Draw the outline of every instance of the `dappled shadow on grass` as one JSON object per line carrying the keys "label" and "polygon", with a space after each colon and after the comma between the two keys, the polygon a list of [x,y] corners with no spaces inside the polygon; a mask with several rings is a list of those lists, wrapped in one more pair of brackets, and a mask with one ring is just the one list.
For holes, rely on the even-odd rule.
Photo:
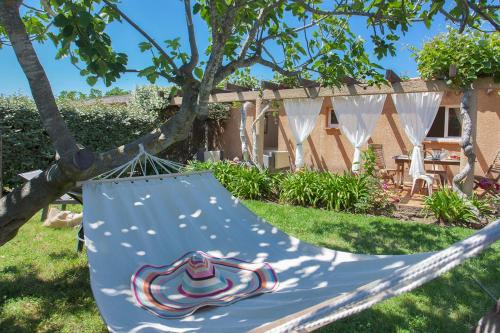
{"label": "dappled shadow on grass", "polygon": [[[414,224],[388,223],[384,221],[374,220],[367,223],[360,224],[352,223],[327,223],[319,222],[314,224],[310,231],[318,235],[322,235],[335,234],[349,244],[349,248],[339,248],[338,245],[335,249],[339,250],[350,251],[354,250],[358,253],[371,254],[405,254],[419,252],[437,251],[445,248],[451,244],[464,238],[464,236],[453,232],[450,229],[434,227],[427,225]],[[325,241],[320,241],[318,245],[326,247],[332,246]]]}
{"label": "dappled shadow on grass", "polygon": [[74,251],[72,252],[64,251],[60,251],[62,252],[52,252],[48,254],[49,258],[53,260],[57,260],[66,259],[72,260],[75,259],[80,256],[80,254]]}
{"label": "dappled shadow on grass", "polygon": [[[0,270],[0,313],[4,313],[0,319],[0,332],[6,333],[13,332],[60,332],[64,327],[64,320],[50,321],[50,318],[63,316],[67,313],[78,316],[79,314],[84,315],[90,311],[94,306],[88,277],[89,273],[87,267],[73,267],[66,270],[53,279],[44,279],[40,278],[36,268],[32,265],[21,267],[9,266]],[[14,314],[9,314],[6,308],[11,302],[19,302],[23,304],[22,309]]]}

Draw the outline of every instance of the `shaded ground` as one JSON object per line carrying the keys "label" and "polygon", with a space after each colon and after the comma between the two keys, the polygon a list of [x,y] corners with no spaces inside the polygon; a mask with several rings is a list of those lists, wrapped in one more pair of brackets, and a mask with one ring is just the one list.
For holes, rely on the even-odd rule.
{"label": "shaded ground", "polygon": [[[18,237],[0,249],[0,332],[106,332],[105,327],[100,317],[91,293],[85,255],[76,255],[74,251],[76,230],[49,230],[42,227],[38,216],[21,229]],[[321,332],[466,332],[495,304],[470,277],[476,277],[499,298],[500,292],[500,242],[496,242],[493,247],[475,259],[415,291],[384,302],[360,314],[338,322],[319,331]],[[331,248],[353,252],[379,254],[399,254],[438,250],[471,234],[471,230],[456,227],[444,228],[438,226],[407,222],[402,223],[388,218],[336,213],[312,209],[246,201],[247,205],[258,214],[285,231],[306,241]]]}

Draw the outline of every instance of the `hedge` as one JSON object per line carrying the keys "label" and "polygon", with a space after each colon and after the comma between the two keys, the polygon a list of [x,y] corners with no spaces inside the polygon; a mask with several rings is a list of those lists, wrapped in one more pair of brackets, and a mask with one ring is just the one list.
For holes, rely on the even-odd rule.
{"label": "hedge", "polygon": [[[21,182],[17,174],[36,169],[45,169],[54,159],[54,151],[47,133],[43,129],[39,115],[32,99],[24,96],[0,96],[0,126],[3,144],[3,176],[4,186],[12,187]],[[125,143],[153,129],[157,123],[156,115],[121,105],[89,104],[67,100],[58,102],[61,114],[76,137],[78,142],[97,151],[103,151]]]}

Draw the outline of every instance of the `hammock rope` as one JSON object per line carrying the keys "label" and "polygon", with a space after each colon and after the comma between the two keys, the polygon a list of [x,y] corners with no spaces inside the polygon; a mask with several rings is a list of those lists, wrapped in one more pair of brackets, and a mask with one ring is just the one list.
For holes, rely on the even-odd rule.
{"label": "hammock rope", "polygon": [[185,165],[180,163],[160,158],[153,155],[147,152],[142,144],[139,144],[139,153],[129,161],[115,168],[93,178],[90,180],[97,180],[112,179],[127,178],[145,176],[167,174],[177,173],[185,167]]}

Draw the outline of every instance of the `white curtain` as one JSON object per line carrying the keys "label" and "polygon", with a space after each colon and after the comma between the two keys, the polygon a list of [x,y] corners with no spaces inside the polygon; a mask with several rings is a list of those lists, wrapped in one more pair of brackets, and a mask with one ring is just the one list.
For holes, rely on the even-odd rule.
{"label": "white curtain", "polygon": [[422,175],[425,175],[425,171],[423,158],[422,143],[424,139],[431,127],[440,105],[443,93],[439,92],[423,92],[421,93],[409,93],[393,94],[392,97],[406,134],[414,146],[412,154],[409,173],[414,179]]}
{"label": "white curtain", "polygon": [[298,99],[284,99],[284,107],[288,118],[288,122],[296,143],[295,163],[297,169],[304,165],[303,154],[303,142],[310,134],[314,128],[318,116],[320,112],[323,101],[323,98],[309,99],[311,98],[302,98]]}
{"label": "white curtain", "polygon": [[355,148],[352,167],[353,172],[359,172],[361,160],[361,147],[366,144],[373,131],[384,106],[386,95],[361,95],[357,96],[341,96],[333,98],[333,108],[338,120],[341,131],[345,134],[348,139]]}

